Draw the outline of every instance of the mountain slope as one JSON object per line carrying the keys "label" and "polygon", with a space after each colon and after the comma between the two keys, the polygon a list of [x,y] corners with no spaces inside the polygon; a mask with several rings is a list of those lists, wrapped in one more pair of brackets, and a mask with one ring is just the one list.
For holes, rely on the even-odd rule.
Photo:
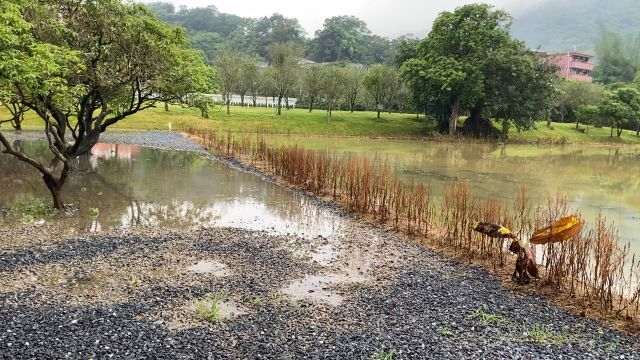
{"label": "mountain slope", "polygon": [[551,0],[520,14],[516,14],[516,21],[512,28],[512,35],[525,41],[529,47],[534,48],[540,47],[544,51],[564,51],[571,50],[575,47],[579,50],[588,51],[594,48],[595,40],[599,37],[601,25],[626,37],[640,31],[640,1],[636,0]]}

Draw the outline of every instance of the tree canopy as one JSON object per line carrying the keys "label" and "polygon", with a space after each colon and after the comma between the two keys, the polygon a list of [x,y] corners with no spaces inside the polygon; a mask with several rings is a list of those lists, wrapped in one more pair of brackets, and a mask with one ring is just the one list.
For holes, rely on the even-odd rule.
{"label": "tree canopy", "polygon": [[[45,165],[12,147],[0,130],[0,139],[6,152],[30,164],[40,171],[54,198],[54,205],[60,209],[64,206],[58,194],[76,157],[86,153],[98,142],[100,135],[110,126],[141,110],[154,106],[159,102],[182,102],[191,95],[212,90],[213,71],[206,65],[198,52],[192,50],[183,30],[169,27],[153,17],[144,6],[113,0],[50,0],[38,2],[8,0],[1,3],[3,20],[0,25],[0,92],[6,97],[8,93],[40,117],[49,143],[49,147],[56,160],[50,165]],[[59,164],[63,164],[59,175],[54,174]]]}
{"label": "tree canopy", "polygon": [[523,43],[512,38],[508,33],[512,19],[508,14],[485,4],[471,4],[459,8],[452,12],[444,12],[437,18],[429,35],[418,45],[417,57],[405,61],[402,70],[404,77],[416,88],[430,95],[427,100],[434,109],[449,109],[449,130],[452,134],[456,132],[458,117],[462,109],[468,110],[471,116],[464,125],[471,132],[484,134],[492,126],[481,117],[485,113],[513,122],[520,128],[532,127],[530,119],[546,108],[553,88],[554,69],[527,50]]}

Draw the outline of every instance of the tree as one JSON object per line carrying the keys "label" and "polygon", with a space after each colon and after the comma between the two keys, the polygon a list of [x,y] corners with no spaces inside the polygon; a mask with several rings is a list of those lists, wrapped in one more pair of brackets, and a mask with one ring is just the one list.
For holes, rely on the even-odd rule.
{"label": "tree", "polygon": [[354,112],[354,108],[362,87],[362,83],[365,73],[362,69],[355,67],[346,67],[343,72],[344,74],[344,90],[345,96],[349,105],[349,109],[352,114]]}
{"label": "tree", "polygon": [[39,171],[52,196],[54,207],[62,210],[64,205],[60,192],[78,156],[88,153],[108,128],[131,115],[162,102],[179,102],[192,93],[211,91],[212,70],[205,65],[200,55],[191,49],[184,31],[169,27],[154,18],[144,6],[112,0],[75,1],[57,0],[30,2],[19,0],[6,0],[0,3],[0,64],[0,89],[10,91],[40,119],[54,160],[48,165],[13,147],[0,130],[0,141],[4,147],[3,151],[32,166]]}
{"label": "tree", "polygon": [[576,118],[583,123],[587,125],[587,132],[588,130],[588,126],[595,123],[599,119],[600,113],[600,108],[596,105],[590,104],[585,105],[581,105],[575,109]]}
{"label": "tree", "polygon": [[345,82],[343,69],[337,66],[329,66],[322,68],[322,95],[327,104],[327,112],[328,118],[331,118],[333,109],[340,100],[344,91],[344,84]]}
{"label": "tree", "polygon": [[238,91],[241,98],[241,103],[244,107],[244,99],[246,92],[250,95],[254,108],[256,105],[256,101],[258,94],[260,82],[259,79],[260,74],[257,65],[256,59],[246,58],[241,65],[241,75],[239,91]]}
{"label": "tree", "polygon": [[377,112],[377,118],[380,119],[381,110],[392,102],[394,91],[397,91],[399,83],[399,78],[397,73],[390,67],[386,65],[378,64],[372,66],[364,77],[363,82],[364,87],[374,101]]}
{"label": "tree", "polygon": [[314,105],[322,93],[323,87],[323,72],[321,67],[316,66],[312,66],[303,70],[301,77],[301,82],[302,90],[309,100],[309,114],[314,110]]}
{"label": "tree", "polygon": [[229,49],[224,49],[214,60],[214,64],[216,71],[217,79],[223,98],[223,100],[227,108],[227,114],[230,114],[230,105],[232,94],[237,88],[241,80],[241,57],[239,53]]}
{"label": "tree", "polygon": [[364,40],[370,33],[365,22],[353,16],[337,16],[329,18],[324,21],[323,29],[316,31],[315,37],[310,44],[310,53],[312,60],[320,62],[333,62],[346,60],[359,61],[364,53]]}
{"label": "tree", "polygon": [[[472,4],[458,8],[453,12],[442,12],[435,21],[431,33],[419,44],[417,57],[404,62],[403,75],[423,84],[417,87],[435,94],[430,98],[439,102],[436,107],[449,107],[449,134],[456,134],[457,121],[462,109],[468,109],[470,116],[465,123],[465,129],[472,133],[489,133],[492,129],[491,123],[482,117],[484,112],[492,113],[492,110],[507,118],[511,118],[520,127],[529,127],[533,125],[531,119],[543,110],[553,89],[553,71],[549,64],[537,58],[532,52],[528,51],[522,42],[512,39],[508,32],[512,17],[502,10],[494,10],[492,6],[484,4]],[[523,106],[522,101],[528,102]]]}
{"label": "tree", "polygon": [[611,137],[613,137],[614,125],[617,131],[617,137],[621,136],[622,132],[625,127],[631,128],[635,123],[637,132],[639,132],[638,120],[640,116],[640,93],[637,89],[630,87],[622,87],[615,90],[606,92],[604,97],[604,101],[600,107],[600,113],[604,118],[608,120],[611,128]]}
{"label": "tree", "polygon": [[596,44],[596,52],[598,62],[594,68],[593,77],[595,81],[605,84],[610,84],[620,82],[628,83],[634,80],[638,69],[637,68],[640,54],[625,47],[625,42],[619,34],[602,28],[601,35]]}
{"label": "tree", "polygon": [[558,91],[555,97],[555,111],[560,116],[559,120],[562,122],[569,120],[576,121],[576,128],[579,128],[579,119],[575,113],[576,109],[588,105],[597,105],[602,101],[604,89],[601,85],[597,84],[560,79],[558,87]]}
{"label": "tree", "polygon": [[291,43],[295,48],[304,44],[304,31],[296,18],[287,18],[280,14],[276,13],[269,17],[265,17],[252,21],[248,28],[248,36],[251,40],[252,46],[260,57],[269,57],[270,53],[270,48],[274,45],[280,43]]}
{"label": "tree", "polygon": [[289,92],[289,88],[295,83],[298,73],[299,64],[298,66],[299,58],[298,51],[293,43],[277,43],[270,47],[269,52],[271,61],[270,68],[271,69],[270,74],[272,77],[277,98],[277,115],[281,115],[282,100]]}

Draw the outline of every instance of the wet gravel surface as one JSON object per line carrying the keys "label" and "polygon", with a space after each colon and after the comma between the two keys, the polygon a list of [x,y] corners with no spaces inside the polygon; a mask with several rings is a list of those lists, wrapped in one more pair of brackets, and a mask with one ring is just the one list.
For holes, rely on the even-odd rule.
{"label": "wet gravel surface", "polygon": [[[393,359],[640,359],[640,341],[593,320],[576,317],[540,297],[506,290],[500,281],[479,268],[450,260],[386,231],[359,222],[351,216],[332,209],[351,227],[338,238],[302,238],[234,228],[148,229],[92,235],[68,234],[61,236],[55,226],[21,225],[0,228],[3,245],[0,249],[0,359],[110,359],[325,359],[379,359],[381,352],[393,352]],[[293,300],[282,292],[283,287],[308,275],[345,274],[357,268],[368,280],[326,285],[327,290],[339,294],[344,300],[339,307],[306,300]],[[189,309],[189,304],[217,292],[244,309],[247,314],[222,321],[207,321]],[[201,149],[174,133],[115,133],[102,140],[184,150]],[[206,259],[223,263],[229,271],[225,276],[188,272],[186,268]],[[313,260],[313,252],[332,241],[340,243],[338,254],[324,265]]]}

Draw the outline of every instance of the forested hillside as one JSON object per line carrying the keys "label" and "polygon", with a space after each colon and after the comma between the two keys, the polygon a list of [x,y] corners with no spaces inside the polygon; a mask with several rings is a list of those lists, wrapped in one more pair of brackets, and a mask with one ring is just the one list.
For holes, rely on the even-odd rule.
{"label": "forested hillside", "polygon": [[632,36],[640,30],[640,1],[636,0],[549,0],[538,6],[516,16],[516,21],[512,28],[513,36],[524,40],[531,49],[540,46],[543,51],[566,51],[575,48],[585,51],[593,50],[601,32],[601,26],[612,32],[620,33],[623,37]]}
{"label": "forested hillside", "polygon": [[196,8],[177,8],[169,2],[155,2],[147,5],[154,15],[167,23],[184,27],[187,31],[193,46],[203,51],[209,61],[223,46],[238,50],[249,56],[267,57],[270,44],[285,42],[293,42],[309,59],[319,62],[327,62],[346,61],[365,64],[384,63],[392,61],[396,42],[371,33],[364,21],[352,16],[337,16],[326,19],[323,27],[314,34],[306,34],[297,19],[285,17],[279,14],[257,18],[246,18],[220,12],[215,6]]}

